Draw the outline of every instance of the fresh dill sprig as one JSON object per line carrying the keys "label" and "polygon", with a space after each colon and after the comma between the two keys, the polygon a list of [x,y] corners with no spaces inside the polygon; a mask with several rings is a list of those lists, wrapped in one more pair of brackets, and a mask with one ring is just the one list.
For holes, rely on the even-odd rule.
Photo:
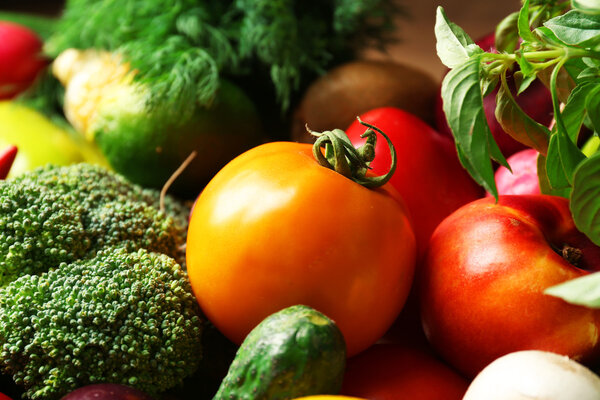
{"label": "fresh dill sprig", "polygon": [[390,40],[395,12],[392,0],[367,0],[360,2],[353,0],[67,0],[64,12],[57,25],[56,30],[46,44],[45,50],[52,58],[68,48],[88,49],[93,48],[117,52],[137,71],[135,79],[145,83],[150,89],[150,102],[168,103],[177,107],[180,112],[210,103],[223,76],[239,77],[258,75],[255,69],[268,70],[270,79],[264,86],[274,89],[277,100],[283,110],[289,108],[291,97],[307,74],[318,74],[323,72],[341,56],[349,56],[360,39],[380,43]]}

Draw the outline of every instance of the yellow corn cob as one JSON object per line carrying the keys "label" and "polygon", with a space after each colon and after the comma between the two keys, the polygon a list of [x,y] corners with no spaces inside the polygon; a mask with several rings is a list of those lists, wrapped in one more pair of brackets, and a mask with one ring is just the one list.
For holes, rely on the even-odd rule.
{"label": "yellow corn cob", "polygon": [[93,123],[106,105],[117,102],[124,98],[135,98],[131,95],[138,89],[132,82],[136,71],[132,71],[129,64],[122,61],[119,55],[104,51],[67,49],[54,60],[52,67],[52,73],[65,86],[64,109],[65,115],[67,119],[77,131],[83,134],[89,139],[93,139]]}

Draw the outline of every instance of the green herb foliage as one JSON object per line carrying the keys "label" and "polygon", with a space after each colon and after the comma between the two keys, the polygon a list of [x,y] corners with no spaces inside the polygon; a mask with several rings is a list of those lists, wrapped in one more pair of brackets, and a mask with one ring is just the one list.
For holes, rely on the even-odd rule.
{"label": "green herb foliage", "polygon": [[356,37],[382,44],[391,39],[393,17],[399,11],[390,0],[370,0],[359,2],[352,0],[204,0],[67,0],[64,13],[46,47],[47,52],[54,57],[67,48],[97,48],[120,52],[139,72],[136,78],[149,84],[155,101],[171,101],[179,110],[195,103],[208,104],[218,88],[220,75],[239,76],[251,76],[265,70],[270,78],[268,90],[274,90],[282,109],[289,107],[291,96],[304,76],[322,72],[339,56],[352,51]]}
{"label": "green herb foliage", "polygon": [[[483,112],[483,96],[499,85],[495,116],[506,132],[519,141],[539,151],[538,172],[542,192],[569,198],[571,211],[577,228],[588,236],[595,244],[600,245],[600,154],[581,151],[586,144],[580,134],[584,126],[593,132],[590,140],[597,141],[600,130],[600,1],[594,0],[559,1],[555,0],[524,0],[520,10],[507,16],[498,26],[496,32],[496,46],[499,53],[487,53],[477,46],[461,28],[449,21],[442,7],[438,8],[435,30],[438,54],[443,63],[451,69],[444,79],[441,89],[446,117],[455,137],[457,150],[463,165],[480,184],[497,197],[498,193],[493,176],[492,160],[506,166],[506,161],[492,137]],[[520,108],[508,87],[508,79],[514,79],[519,94],[534,80],[539,79],[549,87],[552,97],[555,122],[551,129],[535,122]],[[583,278],[567,285],[551,289],[548,293],[578,304],[600,307],[600,290],[590,294],[588,287],[597,287],[598,276],[592,274],[589,281]]]}

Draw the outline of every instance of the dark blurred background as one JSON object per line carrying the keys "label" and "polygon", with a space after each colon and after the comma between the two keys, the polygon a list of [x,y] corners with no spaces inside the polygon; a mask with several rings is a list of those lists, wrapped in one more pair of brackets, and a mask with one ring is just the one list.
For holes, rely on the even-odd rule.
{"label": "dark blurred background", "polygon": [[0,0],[0,9],[3,11],[7,11],[30,12],[45,15],[58,15],[63,7],[65,0]]}

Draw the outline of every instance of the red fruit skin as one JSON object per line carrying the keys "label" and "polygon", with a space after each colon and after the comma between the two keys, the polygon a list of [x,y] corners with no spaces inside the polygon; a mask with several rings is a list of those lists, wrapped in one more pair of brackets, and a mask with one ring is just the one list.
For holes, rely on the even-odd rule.
{"label": "red fruit skin", "polygon": [[34,32],[23,26],[13,23],[4,21],[0,21],[0,99],[9,99],[14,97],[26,89],[31,85],[48,62],[42,55],[42,41]]}
{"label": "red fruit skin", "polygon": [[466,392],[469,382],[426,350],[396,343],[379,343],[372,346],[363,352],[347,360],[346,370],[341,391],[342,395],[359,397],[371,400],[460,400]]}
{"label": "red fruit skin", "polygon": [[15,160],[18,149],[15,145],[10,145],[0,151],[0,181],[6,178]]}
{"label": "red fruit skin", "polygon": [[[368,111],[360,116],[361,120],[377,127],[389,136],[394,145],[398,160],[396,171],[391,178],[390,183],[401,195],[408,208],[417,240],[419,258],[424,254],[431,233],[444,218],[461,206],[484,195],[484,191],[469,175],[459,162],[453,142],[450,137],[441,135],[417,117],[398,108],[385,107]],[[377,176],[385,173],[390,169],[391,158],[387,142],[382,136],[378,135],[375,160],[371,164],[372,170]],[[360,136],[368,128],[356,121],[345,131],[355,146],[365,142]]]}
{"label": "red fruit skin", "polygon": [[0,393],[0,400],[12,400],[12,398],[11,398],[6,395],[2,393]]}
{"label": "red fruit skin", "polygon": [[[530,349],[546,350],[569,356],[584,363],[597,361],[599,354],[599,339],[600,311],[573,305],[543,293],[546,288],[600,269],[600,247],[596,246],[575,228],[569,209],[567,199],[548,195],[504,195],[495,205],[493,197],[481,199],[463,206],[443,221],[434,232],[420,275],[420,305],[424,331],[431,345],[450,364],[469,377],[473,377],[488,364],[498,357],[514,351]],[[582,250],[579,268],[569,263],[553,249],[562,249],[564,243]]]}
{"label": "red fruit skin", "polygon": [[[511,91],[517,102],[527,115],[542,125],[548,126],[552,122],[553,109],[550,91],[538,80],[535,80],[524,92],[517,96],[515,88],[511,86]],[[491,132],[503,155],[507,157],[527,147],[505,132],[498,122],[495,117],[496,99],[498,88],[496,89],[483,98],[484,110]],[[435,105],[435,126],[438,131],[443,134],[453,136],[448,124],[443,109],[443,102],[441,96],[441,87],[440,94]],[[484,50],[488,52],[496,52],[494,45],[494,34],[490,34],[476,41],[476,43]],[[513,81],[509,77],[508,82]]]}
{"label": "red fruit skin", "polygon": [[537,159],[540,153],[534,149],[529,148],[515,153],[506,159],[511,168],[511,170],[501,165],[495,172],[495,180],[499,195],[509,194],[517,195],[526,194],[541,194],[537,172]]}

